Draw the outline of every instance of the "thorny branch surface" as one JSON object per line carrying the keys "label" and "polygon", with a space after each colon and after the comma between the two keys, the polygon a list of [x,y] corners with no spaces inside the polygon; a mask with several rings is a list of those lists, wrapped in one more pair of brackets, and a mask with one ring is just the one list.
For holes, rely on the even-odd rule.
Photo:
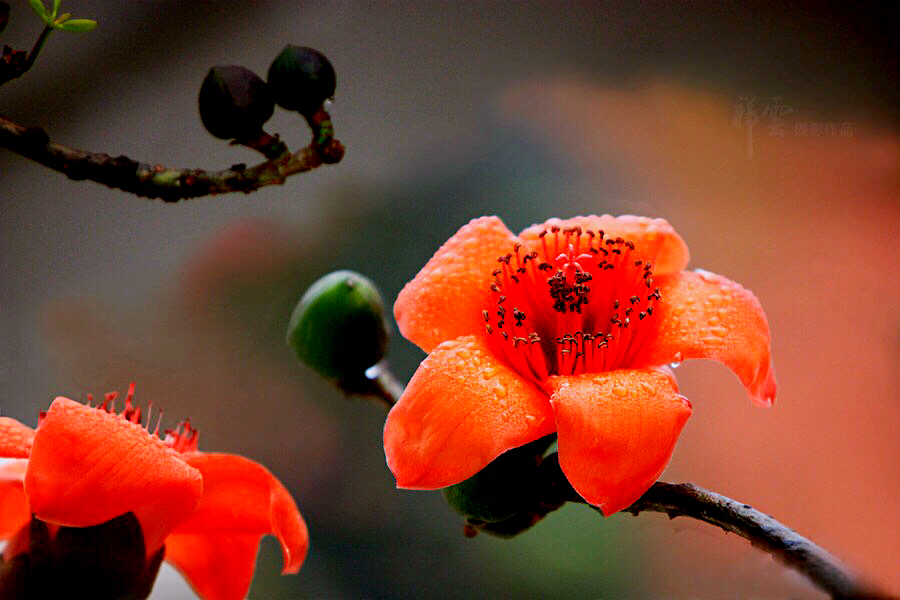
{"label": "thorny branch surface", "polygon": [[172,168],[135,161],[127,156],[113,156],[76,149],[52,142],[46,132],[38,127],[24,127],[0,115],[0,145],[56,171],[63,173],[74,180],[89,180],[139,196],[171,202],[208,195],[236,192],[250,193],[266,186],[283,183],[288,176],[314,169],[324,164],[332,164],[340,161],[344,153],[344,146],[334,138],[330,115],[321,107],[308,121],[313,131],[313,142],[294,154],[286,150],[281,155],[251,167],[236,165],[220,171],[184,168]]}
{"label": "thorny branch surface", "polygon": [[[748,505],[689,483],[679,484],[656,482],[636,501],[623,511],[636,516],[643,512],[665,513],[671,519],[678,517],[692,518],[715,526],[727,532],[737,534],[805,576],[815,585],[835,599],[851,600],[890,600],[889,596],[879,591],[852,573],[828,552],[771,517]],[[529,510],[499,524],[484,524],[467,528],[468,534],[475,535],[477,529],[489,529],[497,536],[518,533],[568,502],[587,504],[571,486],[559,466],[558,456],[554,453],[544,459],[539,472],[541,490]],[[389,408],[398,401],[403,392],[403,386],[385,369],[379,368],[372,387],[363,394],[372,395]]]}

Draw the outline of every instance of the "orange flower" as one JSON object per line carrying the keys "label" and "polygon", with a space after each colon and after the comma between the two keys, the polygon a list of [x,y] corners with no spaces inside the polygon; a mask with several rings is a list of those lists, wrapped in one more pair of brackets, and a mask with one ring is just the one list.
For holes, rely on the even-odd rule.
{"label": "orange flower", "polygon": [[514,236],[497,217],[476,218],[447,241],[400,294],[393,309],[402,334],[428,353],[388,418],[383,433],[387,462],[401,488],[434,489],[456,484],[477,473],[501,453],[556,431],[560,465],[577,493],[609,515],[630,505],[656,480],[665,467],[692,406],[678,391],[672,371],[666,365],[691,358],[710,358],[725,363],[738,375],[756,404],[771,406],[777,388],[771,364],[767,320],[755,296],[734,282],[706,271],[684,272],[689,256],[685,243],[665,220],[607,215],[550,220]]}
{"label": "orange flower", "polygon": [[7,559],[23,549],[16,539],[27,535],[31,515],[54,526],[83,527],[97,525],[131,512],[141,525],[147,558],[154,556],[165,545],[165,558],[180,570],[201,598],[220,600],[244,598],[250,586],[261,536],[274,533],[282,546],[284,574],[298,572],[308,550],[308,530],[292,498],[283,485],[261,465],[241,456],[197,451],[197,431],[186,422],[175,431],[166,432],[165,440],[141,425],[141,410],[132,406],[133,384],[123,412],[117,415],[112,407],[116,394],[108,394],[100,407],[90,407],[59,396],[55,399],[34,430],[10,418],[0,417],[0,457],[17,459],[0,468],[0,539],[12,538],[6,548]]}

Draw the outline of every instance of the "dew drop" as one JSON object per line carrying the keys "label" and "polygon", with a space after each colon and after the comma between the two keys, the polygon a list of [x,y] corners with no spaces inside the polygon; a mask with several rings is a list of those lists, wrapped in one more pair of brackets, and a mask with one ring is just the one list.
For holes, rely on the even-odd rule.
{"label": "dew drop", "polygon": [[710,327],[710,333],[716,336],[721,337],[725,337],[728,333],[728,329],[724,327],[720,326]]}
{"label": "dew drop", "polygon": [[493,387],[492,391],[496,399],[501,399],[501,400],[506,398],[508,394],[508,391],[505,385],[498,384]]}
{"label": "dew drop", "polygon": [[713,306],[721,304],[723,299],[721,295],[717,294],[710,294],[706,299],[707,304]]}
{"label": "dew drop", "polygon": [[620,397],[624,397],[628,395],[628,391],[625,387],[616,385],[612,389],[613,395]]}
{"label": "dew drop", "polygon": [[700,277],[702,279],[707,282],[711,283],[715,283],[719,282],[719,276],[711,272],[701,269],[696,269],[695,271]]}
{"label": "dew drop", "polygon": [[678,368],[681,364],[683,360],[683,352],[676,352],[673,356],[673,362],[669,363],[670,368],[674,369]]}
{"label": "dew drop", "polygon": [[716,326],[720,325],[721,322],[718,316],[710,316],[708,320],[708,324],[711,326]]}
{"label": "dew drop", "polygon": [[647,394],[652,394],[655,392],[655,388],[650,384],[648,382],[642,381],[639,384],[642,390]]}

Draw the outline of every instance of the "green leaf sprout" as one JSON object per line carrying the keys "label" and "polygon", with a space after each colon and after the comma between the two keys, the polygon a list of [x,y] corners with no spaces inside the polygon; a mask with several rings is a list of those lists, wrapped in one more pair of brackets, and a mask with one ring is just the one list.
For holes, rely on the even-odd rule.
{"label": "green leaf sprout", "polygon": [[49,28],[73,32],[87,32],[96,28],[97,22],[90,19],[73,19],[71,13],[67,13],[59,14],[61,0],[53,0],[53,6],[52,11],[48,11],[42,0],[28,0],[29,4],[45,24]]}

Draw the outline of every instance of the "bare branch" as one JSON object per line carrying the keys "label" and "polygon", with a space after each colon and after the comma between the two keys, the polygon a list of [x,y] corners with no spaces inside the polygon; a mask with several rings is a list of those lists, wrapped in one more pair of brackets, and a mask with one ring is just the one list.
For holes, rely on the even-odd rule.
{"label": "bare branch", "polygon": [[340,161],[344,153],[344,146],[330,134],[333,130],[328,113],[322,107],[309,121],[313,131],[313,143],[293,154],[287,151],[277,157],[251,167],[236,165],[222,171],[206,171],[201,169],[173,168],[138,162],[126,156],[112,156],[80,150],[51,142],[46,132],[38,127],[23,127],[0,115],[0,145],[56,171],[63,173],[73,180],[89,180],[139,196],[171,202],[208,195],[235,192],[249,193],[269,185],[282,184],[288,176]]}
{"label": "bare branch", "polygon": [[879,599],[888,600],[888,596],[879,592],[848,571],[838,560],[823,549],[771,517],[747,505],[689,483],[681,484],[657,482],[639,499],[624,511],[637,515],[642,512],[662,512],[671,517],[690,517],[713,525],[747,539],[754,546],[768,552],[788,566],[802,573],[817,586],[836,599]]}

